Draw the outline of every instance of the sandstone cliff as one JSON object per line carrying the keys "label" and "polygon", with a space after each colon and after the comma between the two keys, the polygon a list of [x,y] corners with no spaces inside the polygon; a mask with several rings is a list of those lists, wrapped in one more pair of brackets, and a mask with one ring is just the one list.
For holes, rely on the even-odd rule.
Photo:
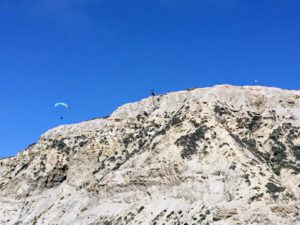
{"label": "sandstone cliff", "polygon": [[143,224],[147,225],[174,224],[230,224],[300,224],[300,92],[263,87],[238,87],[222,85],[216,87],[189,90],[150,97],[139,102],[125,105],[116,110],[110,117],[83,122],[78,124],[61,126],[51,130],[42,135],[38,142],[14,157],[0,160],[0,224],[39,224],[130,225]]}

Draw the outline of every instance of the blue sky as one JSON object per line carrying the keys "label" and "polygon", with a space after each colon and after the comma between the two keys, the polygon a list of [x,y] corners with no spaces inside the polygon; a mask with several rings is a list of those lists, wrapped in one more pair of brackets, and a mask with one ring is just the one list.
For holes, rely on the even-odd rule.
{"label": "blue sky", "polygon": [[[0,142],[0,157],[12,156],[37,140],[41,134],[51,128],[63,123],[72,123],[108,115],[118,106],[128,102],[136,101],[149,95],[151,88],[161,93],[195,87],[211,86],[216,84],[255,85],[255,79],[259,85],[274,86],[290,89],[299,89],[300,59],[300,1],[253,0],[116,0],[0,0]],[[65,101],[71,105],[71,109],[64,113],[64,121],[59,120],[60,111],[53,106],[56,101]]]}

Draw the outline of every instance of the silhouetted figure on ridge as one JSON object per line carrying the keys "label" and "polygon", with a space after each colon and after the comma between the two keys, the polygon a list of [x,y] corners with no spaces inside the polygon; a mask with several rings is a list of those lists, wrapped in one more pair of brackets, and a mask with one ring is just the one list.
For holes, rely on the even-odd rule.
{"label": "silhouetted figure on ridge", "polygon": [[153,88],[151,91],[151,94],[153,97],[156,96],[155,90]]}

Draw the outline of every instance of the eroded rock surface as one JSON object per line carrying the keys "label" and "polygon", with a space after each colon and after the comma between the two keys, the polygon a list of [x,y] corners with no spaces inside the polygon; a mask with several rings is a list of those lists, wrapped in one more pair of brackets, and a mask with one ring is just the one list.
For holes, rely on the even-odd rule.
{"label": "eroded rock surface", "polygon": [[223,224],[227,225],[244,224],[300,224],[300,91],[292,91],[262,87],[238,87],[222,85],[216,87],[189,90],[150,97],[139,102],[125,105],[116,110],[110,117],[55,128],[42,135],[38,142],[14,157],[0,160],[0,224],[51,224],[130,225],[143,224],[147,225],[174,224],[190,225],[203,224]]}

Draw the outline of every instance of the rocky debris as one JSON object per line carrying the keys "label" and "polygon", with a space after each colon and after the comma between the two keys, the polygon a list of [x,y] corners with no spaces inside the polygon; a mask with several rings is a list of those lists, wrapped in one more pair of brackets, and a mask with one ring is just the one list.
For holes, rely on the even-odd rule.
{"label": "rocky debris", "polygon": [[276,205],[271,207],[271,211],[276,214],[276,215],[284,218],[285,217],[290,217],[288,216],[296,217],[300,215],[300,207],[298,206],[279,205]]}
{"label": "rocky debris", "polygon": [[152,96],[139,102],[127,104],[119,108],[109,117],[94,119],[77,124],[60,126],[45,133],[38,141],[14,157],[0,160],[0,224],[51,224],[128,225],[143,224],[147,225],[178,224],[188,225],[199,224],[300,224],[300,156],[300,92],[263,87],[239,87],[224,85],[210,88],[194,89],[162,95]]}
{"label": "rocky debris", "polygon": [[225,220],[233,216],[238,214],[237,211],[237,209],[224,209],[220,210],[217,210],[214,215],[213,217],[213,221]]}

